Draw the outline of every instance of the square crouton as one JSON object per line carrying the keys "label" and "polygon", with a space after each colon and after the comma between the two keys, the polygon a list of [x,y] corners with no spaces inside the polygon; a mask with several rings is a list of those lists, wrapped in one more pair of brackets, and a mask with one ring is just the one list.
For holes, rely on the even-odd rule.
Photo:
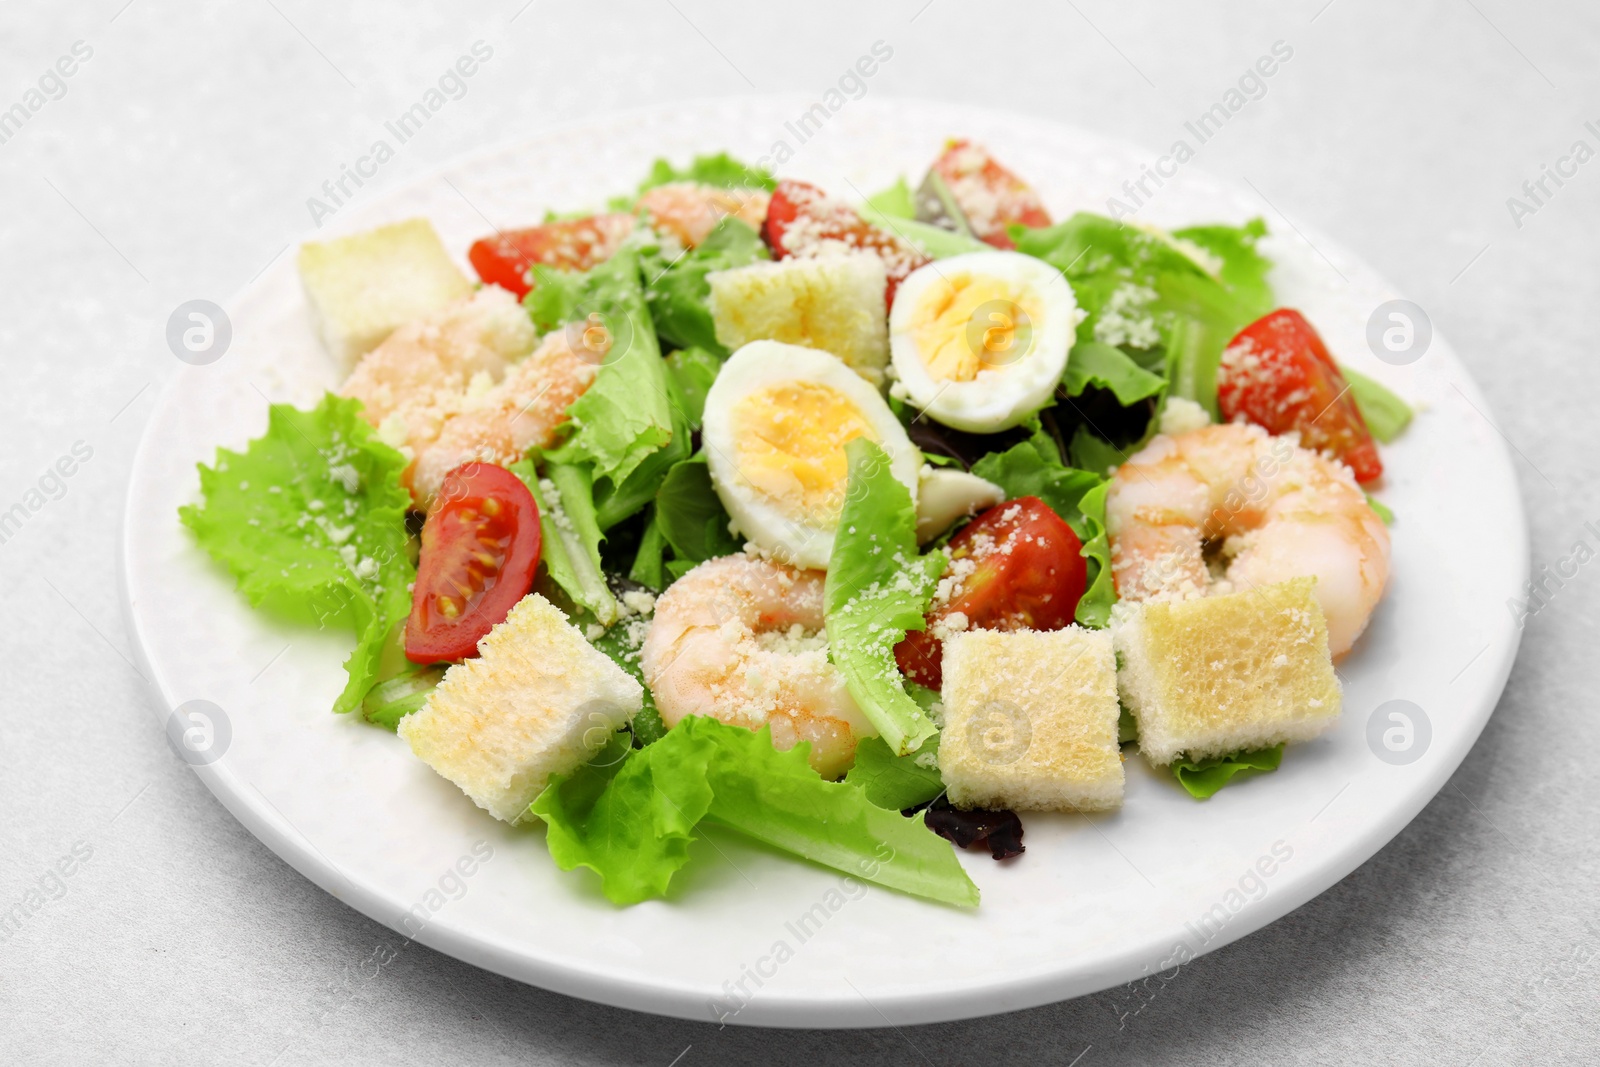
{"label": "square crouton", "polygon": [[944,639],[942,699],[945,721],[940,740],[939,763],[952,805],[962,808],[1093,811],[1120,807],[1125,776],[1118,741],[1119,709],[1111,634],[1072,626],[1054,632],[999,632],[979,630],[955,633]]}
{"label": "square crouton", "polygon": [[452,666],[422,708],[400,721],[398,731],[419,758],[462,789],[477,804],[505,822],[517,822],[554,774],[567,774],[591,758],[642,706],[641,685],[587,641],[559,610],[537,593],[528,595],[478,644],[479,656]]}
{"label": "square crouton", "polygon": [[338,361],[341,371],[346,373],[360,356],[377,346],[396,328],[470,293],[474,285],[450,258],[431,224],[426,219],[413,219],[349,236],[302,245],[297,260],[315,323],[326,348]]}
{"label": "square crouton", "polygon": [[718,341],[734,350],[754,340],[775,340],[830,352],[873,384],[882,383],[889,356],[885,299],[886,275],[882,260],[874,254],[857,253],[813,258],[789,258],[709,274],[710,306]]}
{"label": "square crouton", "polygon": [[1331,663],[1325,619],[1314,594],[1315,579],[1309,577],[1225,595],[1170,602],[1126,603],[1118,607],[1114,629],[1122,700],[1138,722],[1140,751],[1155,764],[1166,765],[1181,755],[1199,759],[1314,738],[1334,725],[1341,710],[1341,691]]}

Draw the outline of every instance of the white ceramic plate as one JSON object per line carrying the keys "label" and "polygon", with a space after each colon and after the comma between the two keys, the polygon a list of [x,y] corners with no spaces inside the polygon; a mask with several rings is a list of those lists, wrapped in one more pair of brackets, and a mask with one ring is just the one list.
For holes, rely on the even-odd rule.
{"label": "white ceramic plate", "polygon": [[[1341,667],[1347,703],[1339,728],[1316,742],[1291,748],[1281,768],[1198,803],[1130,757],[1125,807],[1109,816],[1028,816],[1025,857],[1002,867],[980,852],[960,857],[984,895],[981,909],[961,912],[873,888],[858,892],[833,873],[718,835],[699,842],[670,899],[619,910],[604,901],[588,873],[561,873],[549,859],[540,829],[512,830],[488,817],[386,732],[329,713],[351,638],[278,626],[254,613],[178,524],[175,510],[197,494],[196,464],[263,431],[268,399],[310,404],[337,380],[313,334],[290,255],[232,302],[233,344],[216,364],[183,369],[151,419],[134,466],[126,518],[124,572],[130,628],[164,708],[203,698],[223,709],[221,757],[196,771],[241,823],[308,878],[362,912],[455,957],[543,987],[632,1009],[748,1024],[834,1028],[937,1021],[1009,1010],[1094,992],[1208,951],[1273,921],[1345,877],[1411,820],[1463,759],[1492,711],[1514,658],[1519,634],[1505,605],[1526,580],[1526,530],[1511,463],[1481,395],[1441,337],[1412,365],[1387,366],[1369,352],[1365,330],[1373,308],[1399,295],[1356,259],[1295,220],[1303,237],[1258,197],[1186,167],[1157,192],[1142,216],[1163,225],[1267,217],[1281,302],[1304,309],[1342,360],[1383,380],[1423,408],[1409,433],[1383,452],[1389,476],[1381,495],[1395,510],[1393,584],[1362,643]],[[429,216],[458,256],[482,233],[598,202],[638,180],[652,159],[725,149],[753,160],[784,142],[793,156],[778,169],[854,198],[924,169],[950,134],[973,136],[1037,186],[1058,219],[1077,209],[1100,210],[1155,154],[1038,120],[927,103],[850,101],[801,144],[798,121],[814,101],[782,98],[686,104],[587,122],[470,159],[360,209],[343,209],[318,236],[416,215]],[[1415,732],[1408,764],[1386,762],[1369,743],[1369,719],[1391,699],[1421,708],[1431,730]]]}

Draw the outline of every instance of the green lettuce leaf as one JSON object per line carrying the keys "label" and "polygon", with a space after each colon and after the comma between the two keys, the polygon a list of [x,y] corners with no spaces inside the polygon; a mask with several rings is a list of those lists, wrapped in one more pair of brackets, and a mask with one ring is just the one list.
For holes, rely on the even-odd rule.
{"label": "green lettuce leaf", "polygon": [[644,528],[628,575],[629,579],[657,591],[664,589],[666,584],[665,558],[667,543],[653,510]]}
{"label": "green lettuce leaf", "polygon": [[587,273],[536,272],[538,283],[524,301],[541,330],[598,315],[613,335],[613,344],[589,389],[570,407],[570,436],[545,456],[551,461],[587,467],[592,484],[596,524],[602,532],[642,510],[652,500],[666,470],[689,453],[690,431],[686,414],[673,401],[672,389],[645,301],[637,251],[627,247]]}
{"label": "green lettuce leaf", "polygon": [[993,251],[993,247],[974,238],[927,223],[886,213],[869,202],[857,210],[864,220],[897,235],[934,260],[970,252]]}
{"label": "green lettuce leaf", "polygon": [[664,158],[658,158],[636,192],[640,194],[658,186],[678,182],[694,182],[724,188],[746,188],[770,191],[776,187],[776,180],[769,171],[742,163],[725,152],[696,156],[686,168],[677,168]]}
{"label": "green lettuce leaf", "polygon": [[1143,368],[1118,347],[1094,341],[1078,341],[1071,350],[1062,382],[1069,396],[1079,397],[1088,386],[1093,385],[1110,390],[1121,405],[1127,406],[1160,393],[1168,385],[1164,378]]}
{"label": "green lettuce leaf", "polygon": [[884,217],[898,219],[913,219],[916,213],[913,192],[903,176],[899,176],[894,184],[879,192],[868,197],[862,213],[870,211]]}
{"label": "green lettuce leaf", "polygon": [[532,458],[527,458],[508,467],[528,488],[539,508],[541,527],[541,563],[551,579],[578,606],[588,611],[605,626],[616,617],[615,599],[606,582],[600,560],[601,534],[597,526],[587,470],[580,466],[555,463],[547,464],[547,478],[539,478]]}
{"label": "green lettuce leaf", "polygon": [[1219,224],[1190,227],[1174,231],[1172,237],[1188,242],[1217,257],[1222,263],[1220,280],[1246,308],[1253,318],[1259,318],[1275,308],[1277,300],[1266,278],[1273,264],[1257,250],[1257,242],[1268,234],[1264,219],[1254,218],[1241,227]]}
{"label": "green lettuce leaf", "polygon": [[676,398],[692,431],[699,431],[702,422],[705,400],[722,364],[722,360],[703,348],[687,348],[673,353],[667,357],[669,375],[676,393]]}
{"label": "green lettuce leaf", "polygon": [[1368,504],[1385,525],[1393,525],[1395,518],[1393,511],[1370,494],[1365,494]]}
{"label": "green lettuce leaf", "polygon": [[854,764],[844,780],[847,785],[859,785],[873,804],[886,809],[900,811],[930,802],[942,793],[945,787],[936,760],[939,739],[937,735],[925,742],[919,752],[904,756],[896,755],[880,737],[862,737],[857,746]]}
{"label": "green lettuce leaf", "polygon": [[1340,364],[1339,369],[1344,377],[1357,406],[1375,439],[1382,443],[1390,443],[1402,433],[1412,420],[1414,412],[1404,400],[1376,380]]}
{"label": "green lettuce leaf", "polygon": [[707,277],[712,272],[736,268],[771,258],[756,229],[732,216],[722,219],[702,243],[671,260],[654,250],[642,259],[646,280],[646,302],[658,333],[667,343],[686,348],[697,347],[724,359],[730,351],[718,342],[709,305],[710,287]]}
{"label": "green lettuce leaf", "polygon": [[859,786],[824,781],[807,763],[805,743],[783,753],[772,749],[769,727],[755,732],[692,715],[651,745],[631,751],[615,738],[595,760],[571,776],[555,776],[529,809],[547,822],[547,844],[555,861],[564,871],[586,866],[600,876],[602,892],[616,904],[630,904],[666,894],[673,875],[686,863],[695,825],[706,819],[803,858],[894,889],[961,906],[975,906],[979,895],[948,845],[917,821],[873,805]]}
{"label": "green lettuce leaf", "polygon": [[698,563],[740,551],[741,542],[729,532],[729,517],[713,487],[708,464],[703,453],[697,453],[694,457],[677,463],[666,476],[657,495],[655,516],[666,541],[670,546],[675,558],[667,567],[676,577]]}
{"label": "green lettuce leaf", "polygon": [[972,473],[1002,487],[1009,499],[1025,496],[1038,496],[1070,525],[1083,543],[1082,554],[1087,562],[1088,586],[1076,609],[1076,620],[1087,627],[1104,628],[1108,623],[1115,594],[1110,565],[1109,543],[1105,525],[1105,498],[1110,484],[1107,478],[1089,471],[1066,467],[1061,463],[1053,442],[1044,434],[1037,434],[1003,452],[986,455],[972,466]]}
{"label": "green lettuce leaf", "polygon": [[1256,774],[1274,771],[1280,766],[1284,745],[1280,744],[1273,747],[1195,761],[1181,758],[1173,763],[1173,771],[1180,785],[1196,799],[1206,799],[1230,783]]}
{"label": "green lettuce leaf", "polygon": [[1111,470],[1125,461],[1130,453],[1127,449],[1119,448],[1100,438],[1085,424],[1078,424],[1068,447],[1072,464],[1077,468],[1099,474],[1108,475]]}
{"label": "green lettuce leaf", "polygon": [[849,467],[847,489],[827,573],[824,596],[826,626],[831,660],[840,668],[851,695],[896,755],[911,753],[938,732],[932,720],[907,693],[892,651],[907,631],[925,628],[924,612],[948,560],[942,551],[919,556],[916,535],[916,512],[909,491],[895,479],[883,449],[863,437],[846,444]]}
{"label": "green lettuce leaf", "polygon": [[270,406],[268,430],[239,453],[219,448],[214,467],[200,466],[201,502],[180,508],[179,515],[203,549],[228,568],[251,604],[290,621],[349,627],[358,634],[358,644],[345,664],[349,682],[334,704],[336,713],[356,710],[375,681],[391,633],[409,613],[415,569],[409,555],[405,516],[411,497],[399,480],[407,460],[381,440],[360,414],[360,401],[329,394],[313,409],[305,412],[280,403]]}
{"label": "green lettuce leaf", "polygon": [[[1239,230],[1230,243],[1216,232],[1232,228],[1204,227],[1185,231],[1190,243],[1223,256],[1222,277],[1214,277],[1173,237],[1089,213],[1079,213],[1054,227],[1017,230],[1017,250],[1045,260],[1064,272],[1087,316],[1078,329],[1080,341],[1097,340],[1096,327],[1107,312],[1121,306],[1125,314],[1130,302],[1155,325],[1173,393],[1200,403],[1217,419],[1216,374],[1223,349],[1239,329],[1260,316],[1264,281],[1251,281],[1255,263],[1244,256],[1246,248],[1254,256],[1250,227]],[[1231,251],[1234,260],[1216,250]]]}

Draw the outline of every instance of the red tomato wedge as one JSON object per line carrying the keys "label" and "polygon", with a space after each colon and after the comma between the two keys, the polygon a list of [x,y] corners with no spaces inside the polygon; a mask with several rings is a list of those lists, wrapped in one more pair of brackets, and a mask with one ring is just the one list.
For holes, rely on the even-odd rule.
{"label": "red tomato wedge", "polygon": [[475,461],[452,469],[446,476],[421,532],[421,553],[405,641],[406,658],[418,664],[460,660],[474,655],[477,643],[531,590],[542,547],[538,507],[526,486],[505,468]]}
{"label": "red tomato wedge", "polygon": [[585,271],[608,259],[635,225],[634,216],[627,214],[605,214],[553,222],[526,229],[506,231],[479,240],[470,247],[468,258],[483,282],[498,285],[510,291],[520,299],[531,290],[530,272],[534,264],[575,271]]}
{"label": "red tomato wedge", "polygon": [[883,260],[887,271],[886,304],[891,306],[897,285],[913,271],[931,261],[919,249],[895,234],[866,222],[846,203],[830,198],[819,188],[804,182],[786,179],[779,181],[771,197],[762,229],[763,237],[776,259],[815,256],[833,250],[874,252]]}
{"label": "red tomato wedge", "polygon": [[1009,224],[1018,223],[1031,227],[1048,227],[1052,221],[1037,193],[1018,176],[995,160],[985,148],[964,139],[952,139],[932,168],[945,182],[978,238],[999,249],[1012,249],[1016,246],[1005,229]]}
{"label": "red tomato wedge", "polygon": [[1038,497],[1022,497],[997,505],[981,514],[950,540],[951,574],[958,580],[954,593],[927,615],[927,630],[910,632],[895,648],[896,661],[907,678],[937,690],[942,684],[942,641],[935,632],[957,612],[966,617],[966,629],[1018,630],[1022,629],[1055,630],[1071,624],[1087,583],[1086,562],[1081,554],[1082,544],[1070,526]]}
{"label": "red tomato wedge", "polygon": [[1260,426],[1275,435],[1299,430],[1301,446],[1332,454],[1350,466],[1359,482],[1370,482],[1382,476],[1383,468],[1376,445],[1340,370],[1317,332],[1298,311],[1281,307],[1247,326],[1232,340],[1223,355],[1218,376],[1218,403],[1223,418],[1230,421],[1242,419]]}

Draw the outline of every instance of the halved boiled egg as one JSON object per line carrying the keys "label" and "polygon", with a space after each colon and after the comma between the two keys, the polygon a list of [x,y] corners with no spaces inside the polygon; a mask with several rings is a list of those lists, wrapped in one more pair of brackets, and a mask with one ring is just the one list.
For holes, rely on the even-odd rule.
{"label": "halved boiled egg", "polygon": [[1069,284],[1057,269],[1036,258],[1014,251],[983,251],[931,261],[901,282],[888,320],[892,362],[907,399],[940,423],[964,431],[986,433],[1013,427],[1047,404],[1062,375],[1082,314]]}
{"label": "halved boiled egg", "polygon": [[915,501],[922,456],[877,390],[838,358],[819,350],[767,340],[750,342],[734,352],[721,369],[706,397],[701,436],[715,490],[740,534],[786,563],[815,569],[827,566],[849,479],[845,444],[861,436],[876,442],[887,453],[894,477],[907,487]]}

